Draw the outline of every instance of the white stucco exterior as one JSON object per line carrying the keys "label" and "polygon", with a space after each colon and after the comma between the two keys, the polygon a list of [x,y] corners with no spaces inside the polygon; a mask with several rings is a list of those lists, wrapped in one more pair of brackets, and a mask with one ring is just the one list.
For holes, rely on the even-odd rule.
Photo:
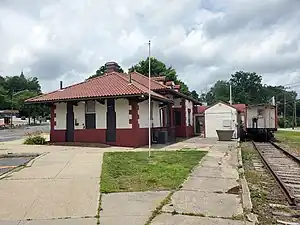
{"label": "white stucco exterior", "polygon": [[107,101],[104,101],[104,104],[102,104],[96,101],[96,129],[106,129],[107,126],[106,121],[107,113],[106,115],[107,107]]}
{"label": "white stucco exterior", "polygon": [[65,130],[66,128],[66,118],[67,108],[67,104],[65,103],[57,103],[54,112],[56,115],[55,119],[53,120],[56,122],[54,128],[54,129],[59,130]]}
{"label": "white stucco exterior", "polygon": [[116,128],[132,128],[132,126],[133,125],[129,124],[129,120],[131,117],[131,115],[129,115],[129,110],[131,109],[131,105],[130,107],[129,103],[128,99],[116,99],[115,102],[116,121]]}
{"label": "white stucco exterior", "polygon": [[[85,102],[79,102],[78,104],[73,106],[74,118],[75,122],[74,129],[83,129],[85,126]],[[97,114],[96,116],[96,121],[97,119]],[[76,123],[77,121],[78,125]]]}
{"label": "white stucco exterior", "polygon": [[[139,127],[142,128],[148,128],[148,102],[147,100],[142,102],[141,102],[137,105],[139,105],[139,112],[138,110],[139,118]],[[155,101],[151,101],[153,102],[153,120],[152,122],[153,126],[151,127],[160,127],[161,125],[160,117],[159,102]]]}
{"label": "white stucco exterior", "polygon": [[[186,121],[185,121],[187,126],[191,125],[192,127],[193,125],[193,102],[188,100],[185,100],[185,105],[186,117]],[[188,111],[190,108],[190,114],[189,116]],[[190,117],[190,124],[188,123],[189,119]]]}
{"label": "white stucco exterior", "polygon": [[173,108],[181,108],[182,107],[181,103],[182,99],[180,98],[176,98],[173,100],[174,102]]}
{"label": "white stucco exterior", "polygon": [[217,137],[216,129],[217,130],[234,130],[233,138],[237,138],[237,110],[234,108],[228,105],[222,103],[218,103],[204,111],[205,119],[205,136],[208,137]]}

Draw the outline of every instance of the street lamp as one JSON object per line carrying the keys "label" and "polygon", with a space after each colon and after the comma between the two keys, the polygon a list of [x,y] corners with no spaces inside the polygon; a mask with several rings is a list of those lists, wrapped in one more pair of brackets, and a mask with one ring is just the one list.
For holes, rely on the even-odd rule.
{"label": "street lamp", "polygon": [[10,121],[10,126],[12,129],[13,125],[12,121],[13,119],[13,97],[21,93],[28,91],[27,89],[25,90],[20,91],[16,92],[15,93],[13,89],[12,88],[11,99],[11,109],[10,118],[11,116]]}

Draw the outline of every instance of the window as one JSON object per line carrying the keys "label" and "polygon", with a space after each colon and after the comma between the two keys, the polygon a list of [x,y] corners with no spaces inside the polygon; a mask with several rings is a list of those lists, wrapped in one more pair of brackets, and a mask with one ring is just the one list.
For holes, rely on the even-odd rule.
{"label": "window", "polygon": [[181,124],[181,112],[179,111],[174,111],[174,115],[175,123],[176,126],[180,126]]}
{"label": "window", "polygon": [[258,118],[259,117],[263,116],[264,112],[264,109],[263,108],[258,108],[257,111]]}
{"label": "window", "polygon": [[231,120],[223,120],[223,128],[231,128]]}
{"label": "window", "polygon": [[96,127],[96,114],[94,113],[88,113],[90,114],[85,114],[85,128],[88,129],[95,129]]}
{"label": "window", "polygon": [[85,107],[85,128],[88,129],[95,129],[96,127],[96,114],[95,105],[95,101],[87,101]]}
{"label": "window", "polygon": [[95,101],[87,101],[86,104],[86,110],[85,108],[86,112],[87,113],[95,113],[96,109],[95,111]]}

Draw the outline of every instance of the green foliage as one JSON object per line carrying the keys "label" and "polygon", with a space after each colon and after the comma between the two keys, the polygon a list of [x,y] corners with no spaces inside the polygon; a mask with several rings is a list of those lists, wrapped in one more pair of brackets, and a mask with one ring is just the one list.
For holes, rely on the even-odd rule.
{"label": "green foliage", "polygon": [[20,116],[24,116],[28,117],[30,113],[30,115],[34,117],[41,116],[45,116],[49,114],[50,110],[49,108],[41,105],[32,105],[24,104],[24,101],[29,98],[34,97],[41,94],[41,87],[37,77],[30,78],[26,78],[22,72],[20,76],[4,77],[6,78],[0,76],[0,109],[14,109],[19,110]]}
{"label": "green foliage", "polygon": [[[93,75],[88,78],[89,79],[104,75],[105,71],[105,65],[103,65],[95,72],[97,73]],[[122,66],[119,66],[118,71],[120,73],[124,73],[124,70],[120,67]]]}
{"label": "green foliage", "polygon": [[[180,92],[189,96],[193,97],[197,97],[198,95],[196,91],[194,89],[194,94],[192,95],[187,85],[182,81],[178,78],[176,71],[172,66],[167,67],[164,63],[153,57],[151,57],[151,62],[150,66],[151,74],[152,77],[162,76],[166,76],[166,80],[169,81],[174,81],[175,84],[179,84],[180,86]],[[148,75],[149,73],[149,56],[146,60],[142,60],[138,63],[129,68],[129,72],[131,72],[135,71],[144,75]],[[199,98],[194,98],[197,99]]]}
{"label": "green foliage", "polygon": [[36,132],[28,134],[26,140],[25,138],[24,144],[31,145],[42,145],[46,144],[46,139],[43,137],[41,132]]}

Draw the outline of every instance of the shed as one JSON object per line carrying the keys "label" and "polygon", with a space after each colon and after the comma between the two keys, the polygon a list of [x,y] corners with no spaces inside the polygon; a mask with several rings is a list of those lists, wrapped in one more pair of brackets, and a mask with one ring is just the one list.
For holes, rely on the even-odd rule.
{"label": "shed", "polygon": [[234,130],[233,138],[237,138],[238,134],[238,111],[235,107],[222,102],[219,102],[209,107],[204,111],[205,123],[205,137],[217,137],[217,133],[216,130]]}

